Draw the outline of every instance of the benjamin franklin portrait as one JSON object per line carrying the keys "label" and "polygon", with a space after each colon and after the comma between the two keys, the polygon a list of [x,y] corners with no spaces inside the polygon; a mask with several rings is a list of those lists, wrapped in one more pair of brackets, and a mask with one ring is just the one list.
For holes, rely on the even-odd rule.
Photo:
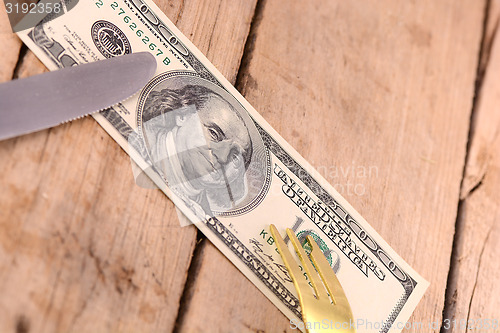
{"label": "benjamin franklin portrait", "polygon": [[[262,152],[255,157],[255,142],[258,137],[255,125],[236,107],[234,102],[228,102],[228,96],[208,85],[189,80],[183,84],[156,84],[143,98],[143,103],[140,114],[142,126],[142,135],[152,166],[166,181],[169,187],[192,208],[194,203],[199,208],[194,210],[199,216],[201,211],[207,216],[212,216],[216,213],[231,211],[250,201],[249,196],[248,171],[250,167],[262,169]],[[259,192],[263,186],[264,171],[259,178],[254,176],[252,183],[258,182]],[[257,145],[259,151],[264,151],[261,140]],[[250,194],[255,197],[255,187]]]}

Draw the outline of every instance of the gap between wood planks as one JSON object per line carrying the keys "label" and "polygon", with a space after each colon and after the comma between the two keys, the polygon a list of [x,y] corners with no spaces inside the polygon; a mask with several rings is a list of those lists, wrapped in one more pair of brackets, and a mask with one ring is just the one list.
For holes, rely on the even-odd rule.
{"label": "gap between wood planks", "polygon": [[23,43],[21,46],[18,57],[18,60],[14,68],[11,79],[13,80],[19,78],[19,74],[20,68],[21,68],[28,50],[28,47]]}
{"label": "gap between wood planks", "polygon": [[[457,213],[455,227],[455,231],[448,275],[443,310],[443,323],[445,319],[451,319],[455,317],[456,303],[456,289],[453,282],[455,275],[458,274],[458,250],[460,233],[464,231],[465,218],[464,203],[470,195],[478,189],[482,184],[488,169],[486,169],[476,183],[468,189],[463,188],[465,178],[467,170],[467,162],[470,157],[470,151],[474,128],[474,119],[478,111],[479,105],[479,98],[490,59],[491,49],[499,28],[500,17],[492,14],[492,0],[487,0],[484,8],[482,36],[479,52],[473,102],[470,116],[468,138],[461,182],[461,192],[457,208]],[[479,256],[474,286],[469,301],[467,318],[468,323],[473,298],[476,287],[479,272],[485,247],[492,230],[492,227],[488,232]],[[488,36],[488,27],[490,24],[494,27],[490,36]],[[448,332],[443,325],[440,329],[440,333]]]}
{"label": "gap between wood planks", "polygon": [[188,308],[192,298],[192,287],[195,283],[195,280],[198,274],[200,268],[203,251],[206,245],[207,239],[199,229],[197,232],[197,240],[195,246],[190,264],[187,272],[187,276],[186,280],[181,297],[173,332],[179,332],[183,322],[185,313],[187,308]]}
{"label": "gap between wood planks", "polygon": [[[186,311],[191,301],[193,292],[192,290],[199,271],[204,249],[208,240],[198,229],[196,244],[188,270],[187,277],[182,294],[173,332],[176,333],[180,332]],[[266,0],[257,0],[256,5],[245,44],[242,59],[238,71],[236,79],[235,86],[240,93],[244,96],[244,91],[241,90],[245,87],[244,81],[248,79],[248,67],[252,57],[255,43],[256,33],[261,22]]]}

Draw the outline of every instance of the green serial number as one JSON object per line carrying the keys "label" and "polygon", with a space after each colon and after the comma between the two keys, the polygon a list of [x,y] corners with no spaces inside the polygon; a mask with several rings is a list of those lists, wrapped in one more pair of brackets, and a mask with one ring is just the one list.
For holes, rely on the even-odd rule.
{"label": "green serial number", "polygon": [[[150,41],[149,36],[142,30],[136,28],[138,28],[137,24],[133,21],[131,17],[126,14],[125,10],[121,7],[119,7],[118,3],[115,1],[110,4],[110,6],[113,10],[117,12],[118,16],[122,17],[123,21],[127,24],[131,31],[133,31],[137,37],[139,37],[144,44],[147,45],[150,50],[153,51],[156,56],[161,58],[164,53],[162,49],[160,49],[157,45]],[[96,0],[95,5],[100,9],[104,4],[103,0]],[[171,61],[166,55],[162,61],[164,65],[169,65]]]}

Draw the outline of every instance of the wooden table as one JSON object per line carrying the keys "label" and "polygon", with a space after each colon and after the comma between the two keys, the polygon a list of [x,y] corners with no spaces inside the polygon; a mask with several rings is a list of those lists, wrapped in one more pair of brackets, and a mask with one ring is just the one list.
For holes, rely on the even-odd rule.
{"label": "wooden table", "polygon": [[[500,47],[499,27],[500,0],[345,1],[341,0],[159,0],[155,1],[171,19],[236,87],[276,130],[326,177],[412,267],[432,283],[410,320],[410,332],[440,332],[441,323],[458,320],[450,332],[466,332],[459,320],[500,319]],[[134,183],[129,158],[92,118],[84,118],[59,127],[0,143],[0,332],[135,332],[292,332],[289,321],[194,227],[180,228],[172,202],[158,190],[145,190]],[[0,14],[0,82],[37,74],[47,70],[10,30],[3,7]]]}

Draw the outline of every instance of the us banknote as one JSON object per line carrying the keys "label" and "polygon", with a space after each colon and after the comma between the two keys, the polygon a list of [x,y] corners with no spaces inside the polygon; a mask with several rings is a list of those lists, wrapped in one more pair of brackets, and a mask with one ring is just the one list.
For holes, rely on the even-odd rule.
{"label": "us banknote", "polygon": [[[18,33],[20,37],[48,68],[52,70],[135,52],[148,51],[157,58],[158,69],[155,77],[135,97],[93,116],[99,123],[182,212],[193,223],[288,317],[298,323],[301,317],[300,307],[296,292],[270,233],[269,224],[273,222],[284,236],[286,227],[292,228],[301,242],[309,235],[317,241],[343,286],[360,332],[399,332],[426,290],[428,283],[403,261],[340,194],[271,127],[205,57],[172,23],[153,2],[146,0],[80,0],[73,10],[55,19],[46,18],[34,27]],[[63,7],[71,7],[71,0],[65,0]]]}

